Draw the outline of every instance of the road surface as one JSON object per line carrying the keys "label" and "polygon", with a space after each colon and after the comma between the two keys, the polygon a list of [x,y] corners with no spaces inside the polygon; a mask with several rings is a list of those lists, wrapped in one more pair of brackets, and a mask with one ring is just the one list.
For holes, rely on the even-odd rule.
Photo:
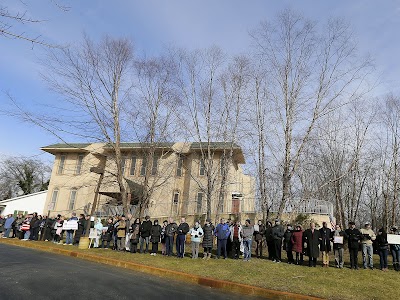
{"label": "road surface", "polygon": [[27,248],[23,248],[0,243],[0,299],[20,300],[27,299],[31,300],[60,299],[160,299],[166,300],[183,299],[257,299],[254,297],[249,297],[203,286],[176,281],[146,274],[90,262],[78,259]]}

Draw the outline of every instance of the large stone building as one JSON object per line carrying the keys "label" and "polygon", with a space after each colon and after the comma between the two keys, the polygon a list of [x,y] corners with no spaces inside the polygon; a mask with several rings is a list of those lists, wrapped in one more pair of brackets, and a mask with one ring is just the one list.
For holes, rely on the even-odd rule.
{"label": "large stone building", "polygon": [[[218,207],[221,215],[238,217],[254,213],[254,178],[243,173],[242,166],[245,162],[241,147],[235,145],[231,147],[224,143],[201,144],[197,143],[165,143],[153,148],[153,155],[149,159],[147,146],[139,143],[123,143],[121,146],[123,175],[127,184],[127,196],[131,204],[131,212],[135,213],[143,184],[147,179],[147,188],[150,192],[149,203],[145,213],[154,218],[164,219],[170,216],[175,217],[184,216],[204,219],[207,207],[206,203],[207,185],[213,183],[211,209],[214,217]],[[99,193],[98,215],[121,213],[121,194],[115,177],[116,171],[115,158],[112,147],[102,142],[92,144],[56,144],[44,147],[43,151],[53,154],[55,158],[50,181],[48,194],[44,210],[67,215],[73,211],[77,212],[90,211],[89,208],[94,199],[96,187],[99,180],[99,174],[90,171],[94,166],[104,170],[104,178],[101,183]],[[222,181],[221,167],[226,163],[226,179]]]}

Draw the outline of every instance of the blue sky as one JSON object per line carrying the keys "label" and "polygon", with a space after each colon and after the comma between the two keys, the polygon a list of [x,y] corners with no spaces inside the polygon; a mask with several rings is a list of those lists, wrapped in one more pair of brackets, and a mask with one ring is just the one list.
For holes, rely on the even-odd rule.
{"label": "blue sky", "polygon": [[[377,67],[376,75],[380,82],[374,93],[378,96],[390,91],[400,94],[400,63],[398,56],[400,45],[400,2],[395,0],[377,1],[368,0],[304,1],[272,1],[204,0],[200,1],[156,0],[137,1],[133,0],[106,1],[94,0],[86,1],[54,0],[71,7],[68,13],[58,9],[51,0],[28,1],[6,0],[1,3],[8,7],[9,11],[27,11],[27,15],[48,21],[36,24],[27,24],[22,28],[13,28],[19,32],[25,32],[34,36],[41,35],[46,41],[62,44],[80,42],[83,31],[96,40],[105,34],[133,38],[137,53],[151,56],[163,51],[164,47],[172,45],[192,49],[217,45],[230,54],[239,54],[247,51],[250,43],[248,31],[256,27],[259,22],[270,19],[285,8],[293,9],[316,21],[323,22],[332,17],[340,17],[350,22],[359,41],[360,51],[365,54],[371,54]],[[3,92],[9,92],[26,107],[36,107],[36,103],[57,101],[55,95],[50,92],[38,74],[40,67],[38,60],[43,53],[42,48],[19,40],[8,39],[0,36],[0,104],[7,102]],[[42,153],[38,148],[58,141],[55,137],[32,125],[8,116],[0,116],[0,155],[15,155],[38,156],[51,161],[51,156]]]}

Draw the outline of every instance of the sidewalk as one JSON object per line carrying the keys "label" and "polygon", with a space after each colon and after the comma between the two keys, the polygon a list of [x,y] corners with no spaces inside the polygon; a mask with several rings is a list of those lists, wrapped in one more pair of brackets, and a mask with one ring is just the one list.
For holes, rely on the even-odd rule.
{"label": "sidewalk", "polygon": [[177,271],[149,266],[129,261],[119,260],[113,258],[109,258],[98,254],[94,254],[90,253],[90,250],[78,250],[75,248],[69,247],[64,249],[56,246],[49,242],[33,242],[10,239],[0,239],[1,243],[40,250],[77,258],[99,263],[120,267],[131,270],[143,272],[162,277],[167,277],[177,280],[230,291],[233,292],[249,295],[254,295],[267,298],[267,299],[306,300],[306,299],[313,300],[322,299],[319,298],[291,293],[272,290],[228,281],[194,275]]}

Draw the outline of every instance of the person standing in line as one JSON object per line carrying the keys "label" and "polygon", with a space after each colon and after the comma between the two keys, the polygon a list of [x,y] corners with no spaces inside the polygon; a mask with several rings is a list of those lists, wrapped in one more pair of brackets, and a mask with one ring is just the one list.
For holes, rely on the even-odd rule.
{"label": "person standing in line", "polygon": [[327,222],[323,222],[322,224],[323,224],[322,228],[320,228],[320,250],[322,253],[322,257],[323,267],[329,267],[329,254],[331,250],[331,230],[328,226]]}
{"label": "person standing in line", "polygon": [[161,231],[161,239],[162,251],[161,249],[162,255],[166,255],[166,233],[165,235],[167,224],[168,226],[168,222],[169,221],[165,220],[164,219],[163,224]]}
{"label": "person standing in line", "polygon": [[177,252],[177,256],[178,258],[182,258],[184,257],[185,249],[186,234],[189,232],[189,226],[186,222],[185,218],[183,217],[181,218],[181,222],[179,225],[177,229],[177,237],[176,242]]}
{"label": "person standing in line", "polygon": [[282,239],[284,235],[284,229],[279,219],[275,219],[275,224],[272,228],[273,246],[274,244],[273,255],[274,253],[273,262],[275,262],[280,263],[281,261]]}
{"label": "person standing in line", "polygon": [[169,223],[166,228],[165,232],[166,242],[166,254],[167,256],[171,256],[173,255],[173,251],[174,237],[178,227],[173,218],[169,218]]}
{"label": "person standing in line", "polygon": [[292,241],[293,229],[291,225],[289,224],[288,223],[287,228],[284,234],[283,241],[283,247],[287,254],[287,262],[288,264],[292,264],[294,263],[293,252],[293,246]]}
{"label": "person standing in line", "polygon": [[94,248],[98,248],[99,247],[99,243],[102,233],[103,225],[100,218],[97,218],[97,220],[94,226],[94,229],[96,233],[96,237],[94,241]]}
{"label": "person standing in line", "polygon": [[36,238],[38,234],[39,228],[39,224],[37,222],[38,218],[38,214],[35,212],[34,212],[30,221],[30,233],[29,240],[36,240]]}
{"label": "person standing in line", "polygon": [[310,224],[310,228],[306,230],[305,231],[303,235],[305,244],[306,244],[306,251],[307,255],[309,258],[309,267],[316,267],[318,256],[319,258],[319,244],[321,239],[320,238],[320,231],[315,228],[315,223],[313,222],[311,223]]}
{"label": "person standing in line", "polygon": [[189,232],[191,236],[192,252],[192,259],[196,259],[198,258],[199,248],[200,243],[203,236],[203,230],[200,225],[198,221],[196,221],[193,228],[191,228]]}
{"label": "person standing in line", "polygon": [[227,248],[226,250],[227,243],[227,239],[228,239],[230,234],[230,230],[229,226],[224,218],[222,218],[220,223],[219,223],[215,229],[215,235],[217,238],[217,257],[215,258],[219,259],[221,255],[221,251],[225,260],[227,257]]}
{"label": "person standing in line", "polygon": [[243,226],[242,231],[243,238],[244,252],[244,256],[243,260],[246,261],[250,261],[251,258],[252,242],[253,237],[254,233],[254,228],[251,224],[250,218],[245,221],[245,226]]}
{"label": "person standing in line", "polygon": [[262,258],[263,250],[263,241],[265,233],[265,227],[262,222],[262,220],[258,220],[258,224],[256,225],[254,225],[254,237],[256,244],[256,257],[258,258]]}
{"label": "person standing in line", "polygon": [[364,226],[364,228],[360,229],[361,235],[362,254],[363,260],[363,269],[367,269],[368,266],[372,271],[373,267],[373,242],[376,238],[376,236],[374,232],[371,228],[370,222],[366,222]]}
{"label": "person standing in line", "polygon": [[[84,233],[86,229],[86,226],[87,222],[91,222],[89,217],[89,220],[87,220],[84,214],[80,214],[78,221],[78,228],[75,233],[74,242],[75,245],[78,245],[81,237],[84,236]],[[93,226],[94,228],[94,223]],[[92,227],[91,225],[90,228]]]}
{"label": "person standing in line", "polygon": [[295,264],[298,265],[303,265],[303,233],[301,225],[297,225],[296,228],[296,230],[292,233],[291,240],[292,244],[292,248],[295,252],[296,253],[296,257]]}
{"label": "person standing in line", "polygon": [[202,243],[204,251],[203,258],[204,259],[210,259],[213,246],[214,231],[215,229],[211,222],[211,220],[212,219],[208,218],[205,223],[203,227],[203,241]]}
{"label": "person standing in line", "polygon": [[130,231],[130,244],[131,242],[130,248],[130,252],[132,253],[136,253],[137,251],[137,246],[139,242],[140,238],[140,229],[141,223],[139,218],[136,218],[134,222],[131,224]]}
{"label": "person standing in line", "polygon": [[387,234],[384,228],[380,228],[382,229],[379,229],[377,237],[376,237],[378,252],[380,259],[380,270],[384,271],[388,271],[388,250],[389,248],[387,238]]}
{"label": "person standing in line", "polygon": [[63,229],[62,231],[62,229],[64,221],[64,216],[60,216],[57,221],[56,226],[56,230],[55,234],[54,243],[61,244],[62,244],[61,237]]}
{"label": "person standing in line", "polygon": [[232,258],[235,259],[239,259],[240,255],[240,251],[242,242],[243,241],[242,236],[242,227],[239,221],[235,221],[233,226],[230,229],[230,239],[232,243],[232,251],[233,255]]}
{"label": "person standing in line", "polygon": [[[114,228],[113,219],[110,217],[109,217],[106,224],[107,228],[107,230],[103,230],[102,241],[101,248],[109,249],[113,234]],[[104,248],[104,243],[106,243],[106,245]]]}
{"label": "person standing in line", "polygon": [[350,268],[353,269],[358,270],[358,259],[359,243],[361,239],[361,232],[356,228],[355,227],[355,222],[351,221],[349,223],[349,228],[345,230],[345,237],[348,241],[348,247],[350,254]]}
{"label": "person standing in line", "polygon": [[161,234],[161,227],[158,223],[158,220],[154,220],[154,222],[151,229],[150,236],[151,234],[150,240],[152,244],[152,248],[151,255],[156,256],[156,255],[158,251],[158,243],[160,242]]}
{"label": "person standing in line", "polygon": [[272,233],[272,223],[269,221],[267,221],[267,223],[265,231],[265,235],[268,251],[268,258],[269,260],[273,260],[275,256],[274,245],[274,241]]}
{"label": "person standing in line", "polygon": [[[341,227],[339,224],[335,225],[335,229],[331,234],[331,235],[333,242],[333,247],[335,259],[336,267],[342,269],[344,265],[344,258],[343,260],[344,254],[344,246],[343,241],[344,235],[344,231],[342,231]],[[336,241],[335,242],[335,237],[341,237],[340,239],[336,239]]]}
{"label": "person standing in line", "polygon": [[[400,244],[390,244],[390,250],[392,255],[393,261],[393,266],[395,271],[400,271],[400,264],[399,266],[400,260]],[[397,233],[397,228],[395,227],[391,227],[390,232],[392,234],[400,234],[398,231]]]}
{"label": "person standing in line", "polygon": [[[66,230],[66,239],[64,245],[71,245],[73,244],[73,240],[74,230],[72,230],[68,229],[70,230]],[[78,219],[75,212],[73,212],[71,218],[67,220],[67,222],[72,221],[77,221]]]}
{"label": "person standing in line", "polygon": [[124,215],[122,215],[121,218],[118,223],[117,230],[117,250],[120,251],[125,251],[125,246],[126,228],[126,220]]}
{"label": "person standing in line", "polygon": [[146,216],[140,227],[140,253],[143,253],[143,247],[145,243],[146,249],[145,247],[144,253],[147,253],[148,251],[150,241],[150,237],[151,233],[152,223],[150,220],[150,216]]}
{"label": "person standing in line", "polygon": [[127,215],[126,222],[127,233],[125,239],[125,250],[128,252],[130,252],[130,244],[131,246],[130,239],[130,230],[133,220],[134,222],[132,214],[128,213]]}
{"label": "person standing in line", "polygon": [[15,220],[12,214],[9,214],[7,217],[7,218],[4,223],[4,228],[5,232],[4,233],[3,238],[9,238],[11,230],[12,230],[13,226],[13,224]]}

